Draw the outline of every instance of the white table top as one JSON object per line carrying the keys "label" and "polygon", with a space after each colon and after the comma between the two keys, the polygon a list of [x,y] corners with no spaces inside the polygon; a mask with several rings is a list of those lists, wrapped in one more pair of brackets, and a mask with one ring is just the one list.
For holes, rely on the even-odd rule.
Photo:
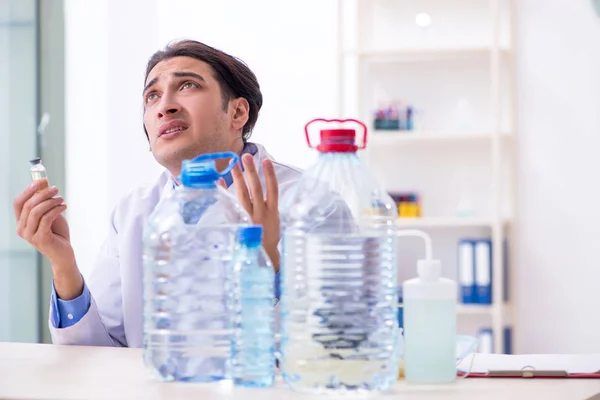
{"label": "white table top", "polygon": [[[332,396],[310,396],[292,392],[280,381],[272,389],[251,389],[226,387],[220,384],[161,383],[150,379],[142,361],[142,351],[138,349],[63,346],[34,344],[0,343],[0,399],[50,399],[54,400],[89,399],[142,399],[146,400],[159,399],[245,399],[256,398],[263,400],[301,399],[322,397],[326,399]],[[415,399],[546,399],[587,399],[600,392],[600,380],[566,379],[494,379],[468,378],[448,385],[430,386],[417,386],[401,381],[391,390],[374,398]]]}

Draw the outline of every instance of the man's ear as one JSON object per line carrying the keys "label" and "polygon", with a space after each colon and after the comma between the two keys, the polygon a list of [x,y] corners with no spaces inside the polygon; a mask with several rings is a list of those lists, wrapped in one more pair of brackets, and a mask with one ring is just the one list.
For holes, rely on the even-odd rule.
{"label": "man's ear", "polygon": [[236,130],[242,130],[249,118],[249,104],[247,100],[242,97],[231,100],[230,106],[233,112],[232,117],[232,128]]}

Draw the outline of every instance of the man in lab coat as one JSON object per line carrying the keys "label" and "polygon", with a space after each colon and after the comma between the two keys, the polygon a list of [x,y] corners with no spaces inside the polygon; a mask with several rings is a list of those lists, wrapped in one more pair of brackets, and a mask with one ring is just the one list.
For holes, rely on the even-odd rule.
{"label": "man in lab coat", "polygon": [[[225,53],[195,41],[182,41],[170,45],[154,54],[148,62],[143,93],[144,127],[154,157],[166,169],[153,186],[134,190],[117,204],[110,217],[107,237],[102,247],[90,279],[86,281],[82,278],[70,243],[68,223],[62,214],[67,208],[55,187],[39,190],[39,184],[33,184],[14,200],[14,210],[17,220],[17,233],[51,261],[54,287],[51,301],[49,326],[54,343],[64,344],[141,347],[143,334],[142,263],[142,231],[148,217],[161,198],[173,190],[183,161],[205,153],[231,151],[241,155],[242,169],[239,165],[220,183],[234,194],[252,217],[253,222],[264,226],[263,246],[272,260],[277,273],[279,266],[279,201],[290,194],[290,189],[300,176],[300,172],[288,166],[275,162],[261,145],[247,141],[257,119],[262,103],[262,96],[256,77],[244,63]],[[217,161],[219,171],[224,168],[230,160]]]}

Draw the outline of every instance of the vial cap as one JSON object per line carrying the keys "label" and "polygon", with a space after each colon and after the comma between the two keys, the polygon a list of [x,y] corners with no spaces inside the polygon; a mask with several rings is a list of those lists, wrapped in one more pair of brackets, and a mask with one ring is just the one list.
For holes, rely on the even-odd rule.
{"label": "vial cap", "polygon": [[42,160],[41,157],[37,157],[33,159],[32,159],[29,161],[31,165],[35,165],[40,164]]}

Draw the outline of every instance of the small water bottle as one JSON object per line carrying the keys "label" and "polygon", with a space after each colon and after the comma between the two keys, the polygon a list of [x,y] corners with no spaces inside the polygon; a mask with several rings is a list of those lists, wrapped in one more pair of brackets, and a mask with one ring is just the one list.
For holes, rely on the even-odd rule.
{"label": "small water bottle", "polygon": [[398,379],[397,255],[397,206],[356,153],[366,145],[367,130],[364,124],[355,120],[330,120],[316,119],[307,124],[305,131],[310,146],[310,136],[319,125],[320,143],[315,147],[319,153],[316,163],[306,169],[295,190],[282,222],[283,249],[282,253],[281,340],[280,366],[283,379],[293,390],[310,393],[363,393],[383,391],[391,387]]}
{"label": "small water bottle", "polygon": [[436,260],[420,260],[418,264],[418,277],[404,282],[403,291],[404,345],[405,343],[404,359],[405,377],[408,382],[428,384],[446,383],[454,381],[457,373],[456,360],[456,344],[457,286],[455,281],[441,277],[441,269],[440,262]]}
{"label": "small water bottle", "polygon": [[274,322],[274,272],[273,267],[261,245],[263,231],[261,226],[252,226],[238,229],[238,248],[231,276],[232,284],[231,296],[232,300],[233,334],[231,357],[232,376],[235,385],[249,387],[268,387],[273,385],[275,374],[275,345]]}
{"label": "small water bottle", "polygon": [[[233,153],[206,154],[183,162],[179,184],[169,196],[162,199],[148,219],[143,236],[144,294],[144,361],[155,377],[166,381],[211,382],[231,379],[230,357],[232,335],[229,291],[229,273],[236,249],[236,237],[239,227],[250,226],[250,217],[234,196],[218,185],[217,181],[229,172],[239,160],[238,155]],[[233,162],[222,172],[216,171],[215,160],[219,158],[232,158]]]}

